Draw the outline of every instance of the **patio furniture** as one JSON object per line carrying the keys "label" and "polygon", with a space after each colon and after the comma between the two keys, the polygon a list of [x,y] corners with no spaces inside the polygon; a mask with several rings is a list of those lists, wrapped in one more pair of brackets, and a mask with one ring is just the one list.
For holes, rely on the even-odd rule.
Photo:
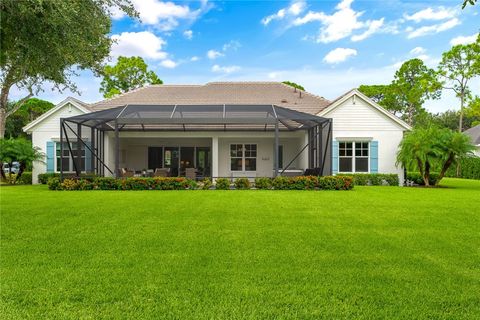
{"label": "patio furniture", "polygon": [[170,174],[170,168],[156,168],[154,173],[154,177],[168,177]]}
{"label": "patio furniture", "polygon": [[185,171],[185,176],[187,179],[196,180],[197,175],[196,173],[196,169],[194,168],[186,168]]}
{"label": "patio furniture", "polygon": [[121,168],[120,171],[120,176],[123,177],[133,177],[135,173],[133,170],[129,170],[128,168]]}

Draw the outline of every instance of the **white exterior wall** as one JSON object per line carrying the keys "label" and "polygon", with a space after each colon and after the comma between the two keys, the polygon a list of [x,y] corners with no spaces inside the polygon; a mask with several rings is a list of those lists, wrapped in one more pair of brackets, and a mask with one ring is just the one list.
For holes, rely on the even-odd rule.
{"label": "white exterior wall", "polygon": [[[39,148],[42,153],[46,154],[46,147],[47,141],[51,141],[60,142],[60,118],[65,118],[83,114],[83,112],[70,104],[67,104],[36,125],[32,130],[32,142],[33,146]],[[34,162],[32,173],[32,181],[34,184],[38,183],[38,174],[45,173],[46,171],[46,157],[45,159],[45,163],[39,162]],[[54,161],[54,162],[56,166],[56,161]]]}
{"label": "white exterior wall", "polygon": [[403,169],[395,165],[397,152],[399,144],[402,140],[405,129],[390,118],[374,108],[367,102],[358,96],[351,97],[335,108],[321,116],[333,118],[333,139],[339,141],[352,140],[350,141],[363,140],[378,141],[378,173],[398,173],[401,184],[403,181]]}

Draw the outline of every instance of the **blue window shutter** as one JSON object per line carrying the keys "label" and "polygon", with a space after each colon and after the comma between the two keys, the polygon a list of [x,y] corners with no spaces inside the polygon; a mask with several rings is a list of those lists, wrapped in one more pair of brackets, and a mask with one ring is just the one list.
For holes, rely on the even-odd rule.
{"label": "blue window shutter", "polygon": [[[85,151],[85,157],[86,165],[85,163],[86,172],[90,172],[92,170],[91,165],[91,161],[92,155],[90,150],[85,146],[84,145]],[[85,141],[86,145],[91,148],[91,144],[89,141]]]}
{"label": "blue window shutter", "polygon": [[370,146],[370,172],[373,173],[378,173],[378,141],[371,141]]}
{"label": "blue window shutter", "polygon": [[55,152],[55,143],[52,141],[47,141],[46,146],[46,154],[47,172],[49,173],[54,172],[54,168]]}
{"label": "blue window shutter", "polygon": [[339,142],[337,141],[333,141],[332,144],[332,174],[337,174],[338,172],[338,167],[339,149]]}

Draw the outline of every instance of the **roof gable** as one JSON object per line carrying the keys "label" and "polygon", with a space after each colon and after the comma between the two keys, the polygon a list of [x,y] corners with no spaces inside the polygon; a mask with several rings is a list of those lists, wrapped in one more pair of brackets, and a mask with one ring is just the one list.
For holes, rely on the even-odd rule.
{"label": "roof gable", "polygon": [[76,108],[83,113],[88,113],[92,111],[82,102],[72,97],[68,97],[59,103],[54,107],[34,120],[23,127],[22,130],[29,133],[38,125],[55,113],[63,108],[67,105],[71,105]]}
{"label": "roof gable", "polygon": [[351,98],[355,99],[358,97],[365,101],[367,105],[375,110],[380,113],[384,115],[393,122],[401,127],[406,130],[411,130],[412,128],[411,126],[376,103],[371,99],[356,89],[352,89],[339,97],[333,101],[324,109],[317,114],[323,117],[328,115],[331,112],[340,106],[346,101]]}

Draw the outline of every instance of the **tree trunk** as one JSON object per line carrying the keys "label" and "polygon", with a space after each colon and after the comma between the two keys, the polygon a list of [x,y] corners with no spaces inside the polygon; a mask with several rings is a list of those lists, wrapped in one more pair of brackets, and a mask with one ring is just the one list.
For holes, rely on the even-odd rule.
{"label": "tree trunk", "polygon": [[425,170],[423,178],[424,178],[424,182],[426,187],[429,187],[430,185],[429,181],[430,175],[430,164],[428,160],[425,163]]}
{"label": "tree trunk", "polygon": [[0,138],[4,138],[5,134],[6,124],[6,109],[2,106],[0,106]]}
{"label": "tree trunk", "polygon": [[436,182],[436,185],[438,185],[440,181],[445,175],[447,171],[453,162],[454,160],[454,154],[452,153],[451,152],[448,158],[442,167],[442,169]]}
{"label": "tree trunk", "polygon": [[463,122],[463,113],[464,103],[465,93],[462,89],[461,95],[460,93],[461,104],[459,122],[459,132],[462,132]]}

